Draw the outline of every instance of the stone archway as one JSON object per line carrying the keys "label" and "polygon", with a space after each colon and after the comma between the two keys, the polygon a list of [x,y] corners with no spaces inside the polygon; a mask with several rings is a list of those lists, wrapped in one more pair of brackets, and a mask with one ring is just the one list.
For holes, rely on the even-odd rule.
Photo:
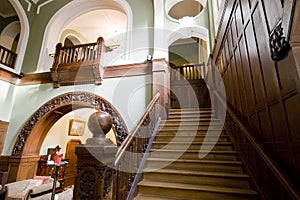
{"label": "stone archway", "polygon": [[116,135],[118,146],[122,143],[128,134],[128,131],[124,121],[116,109],[106,100],[99,96],[92,93],[84,92],[70,92],[58,96],[50,100],[38,109],[25,124],[21,130],[18,136],[13,149],[11,158],[9,162],[9,172],[10,170],[9,180],[12,181],[21,180],[31,178],[35,175],[40,149],[43,142],[53,124],[66,114],[74,110],[82,108],[92,108],[107,112],[113,117],[113,128]]}

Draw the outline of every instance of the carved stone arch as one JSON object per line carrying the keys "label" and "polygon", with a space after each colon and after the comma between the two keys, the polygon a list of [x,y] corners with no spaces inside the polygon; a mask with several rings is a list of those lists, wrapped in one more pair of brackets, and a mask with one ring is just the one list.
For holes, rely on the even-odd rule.
{"label": "carved stone arch", "polygon": [[18,136],[13,149],[12,154],[14,156],[22,156],[39,155],[40,149],[42,144],[50,129],[54,124],[59,119],[66,114],[74,110],[82,108],[92,108],[103,111],[108,112],[112,116],[113,120],[113,129],[116,136],[117,144],[120,145],[124,140],[128,134],[128,131],[124,121],[121,116],[113,105],[103,98],[99,96],[92,93],[86,92],[70,92],[58,96],[50,100],[40,107],[29,119],[25,124],[21,130]]}

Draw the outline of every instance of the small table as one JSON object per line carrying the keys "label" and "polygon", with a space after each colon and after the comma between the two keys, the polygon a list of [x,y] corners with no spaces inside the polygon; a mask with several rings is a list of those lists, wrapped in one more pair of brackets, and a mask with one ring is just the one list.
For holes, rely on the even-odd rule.
{"label": "small table", "polygon": [[69,163],[66,161],[62,161],[62,162],[58,164],[59,163],[47,164],[47,165],[51,167],[55,167],[55,173],[53,187],[52,191],[51,200],[54,200],[55,192],[56,188],[56,184],[57,180],[58,172],[59,167],[67,165]]}

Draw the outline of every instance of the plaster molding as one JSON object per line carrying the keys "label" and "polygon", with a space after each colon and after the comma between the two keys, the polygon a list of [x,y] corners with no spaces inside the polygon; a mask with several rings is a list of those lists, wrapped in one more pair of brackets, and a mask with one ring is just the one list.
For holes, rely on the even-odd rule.
{"label": "plaster molding", "polygon": [[30,30],[28,21],[27,16],[22,6],[19,1],[11,0],[9,0],[9,1],[15,10],[18,15],[20,23],[21,28],[19,40],[16,52],[18,54],[15,65],[15,71],[16,73],[20,73],[27,45],[29,36],[29,30]]}
{"label": "plaster molding", "polygon": [[28,4],[27,8],[27,12],[30,12],[32,3],[30,2],[28,1],[30,0],[23,0]]}
{"label": "plaster molding", "polygon": [[[54,1],[55,0],[48,0],[44,2],[39,5],[38,5],[36,13],[39,14],[40,13],[40,9],[44,6]],[[38,2],[38,1],[39,0],[35,1]]]}

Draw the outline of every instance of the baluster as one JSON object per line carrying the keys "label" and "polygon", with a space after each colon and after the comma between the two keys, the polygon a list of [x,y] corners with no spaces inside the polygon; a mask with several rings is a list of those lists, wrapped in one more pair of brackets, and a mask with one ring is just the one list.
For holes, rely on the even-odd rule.
{"label": "baluster", "polygon": [[203,79],[206,75],[206,68],[205,63],[204,61],[202,65],[203,73],[203,77],[202,77]]}
{"label": "baluster", "polygon": [[2,63],[2,59],[3,51],[4,51],[1,47],[0,50],[0,63]]}
{"label": "baluster", "polygon": [[70,48],[70,63],[73,63],[74,61],[74,47]]}
{"label": "baluster", "polygon": [[6,66],[7,58],[7,51],[4,52],[3,62]]}

